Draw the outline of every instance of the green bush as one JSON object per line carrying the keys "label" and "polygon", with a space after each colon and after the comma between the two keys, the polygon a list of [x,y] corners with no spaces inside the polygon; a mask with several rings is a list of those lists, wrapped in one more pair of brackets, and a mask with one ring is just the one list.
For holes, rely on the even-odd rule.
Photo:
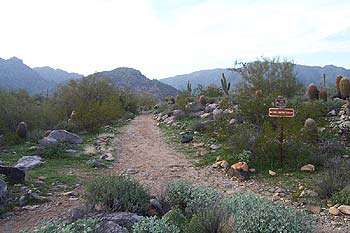
{"label": "green bush", "polygon": [[[43,224],[38,228],[31,232],[36,233],[75,233],[79,232],[90,233],[97,233],[98,231],[99,225],[99,221],[96,219],[90,218],[86,218],[88,219],[80,219],[74,222],[70,223],[62,222],[64,221],[48,222]],[[26,233],[28,231],[22,231],[22,233]]]}
{"label": "green bush", "polygon": [[66,151],[69,147],[69,145],[64,143],[59,143],[59,144],[48,146],[50,147],[45,148],[42,154],[43,157],[46,158],[62,158],[66,157],[67,154]]}
{"label": "green bush", "polygon": [[286,207],[282,205],[273,203],[252,193],[239,193],[232,197],[225,199],[222,203],[222,207],[226,209],[231,214],[234,219],[234,227],[236,232],[262,232],[266,233],[273,232],[304,233],[313,232],[314,222],[312,218],[303,212],[300,212],[294,209]]}
{"label": "green bush", "polygon": [[230,217],[230,216],[227,211],[223,210],[222,208],[216,207],[212,209],[207,209],[197,213],[192,217],[185,231],[187,233],[230,233],[234,232],[234,223]]}
{"label": "green bush", "polygon": [[218,192],[212,188],[200,186],[194,186],[189,183],[185,181],[177,181],[170,184],[167,189],[167,198],[170,204],[174,207],[178,207],[184,211],[190,216],[200,211],[211,207],[218,203],[220,196]]}
{"label": "green bush", "polygon": [[181,231],[182,232],[183,232],[188,222],[188,220],[180,208],[174,208],[169,211],[162,217],[168,224],[177,226]]}
{"label": "green bush", "polygon": [[350,205],[350,191],[346,190],[341,190],[343,191],[336,192],[336,193],[332,195],[331,199],[332,203],[337,204]]}
{"label": "green bush", "polygon": [[155,217],[146,217],[148,218],[143,218],[140,222],[136,223],[133,227],[133,233],[180,233],[180,229],[177,226],[169,224],[163,219],[159,219]]}
{"label": "green bush", "polygon": [[87,203],[93,206],[100,205],[108,211],[127,211],[142,214],[146,214],[149,203],[150,198],[146,190],[138,183],[130,178],[123,176],[109,175],[107,176],[102,176],[97,178],[91,182],[86,186],[86,197]]}

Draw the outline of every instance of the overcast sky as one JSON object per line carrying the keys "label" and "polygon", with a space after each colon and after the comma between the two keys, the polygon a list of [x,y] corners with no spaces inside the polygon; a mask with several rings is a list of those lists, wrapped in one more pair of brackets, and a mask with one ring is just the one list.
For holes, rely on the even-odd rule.
{"label": "overcast sky", "polygon": [[225,0],[0,0],[0,57],[5,58],[17,56],[30,66],[50,66],[84,74],[126,66],[139,69],[150,78],[159,78],[186,73],[201,69],[232,66],[235,60],[248,61],[264,56],[278,56],[293,59],[297,64],[320,65],[332,64],[350,68],[350,0]]}

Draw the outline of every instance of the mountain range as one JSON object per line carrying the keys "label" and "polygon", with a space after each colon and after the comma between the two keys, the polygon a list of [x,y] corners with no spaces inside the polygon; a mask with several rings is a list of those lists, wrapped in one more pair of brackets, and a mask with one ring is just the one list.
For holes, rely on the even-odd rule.
{"label": "mountain range", "polygon": [[[225,69],[211,69],[209,70],[203,70],[194,72],[187,74],[179,75],[167,78],[160,79],[161,82],[168,84],[180,90],[185,89],[188,81],[190,81],[194,89],[200,84],[204,86],[213,85],[220,86],[220,79],[223,72],[233,86],[242,80],[239,73]],[[305,85],[312,83],[318,85],[323,82],[323,74],[327,75],[326,76],[326,84],[331,85],[335,85],[336,76],[341,75],[346,77],[350,77],[350,70],[340,67],[329,65],[323,67],[315,66],[295,65],[295,72],[298,80]]]}
{"label": "mountain range", "polygon": [[[6,60],[0,58],[0,89],[11,90],[25,89],[30,94],[43,94],[54,92],[58,85],[64,84],[73,79],[79,79],[84,76],[76,73],[70,73],[60,69],[55,69],[47,66],[32,68],[23,63],[21,59],[14,57]],[[131,90],[138,93],[145,92],[150,93],[159,99],[169,95],[176,95],[178,91],[173,87],[156,80],[151,80],[146,77],[139,71],[133,68],[122,67],[109,71],[98,72],[93,75],[97,77],[106,77],[111,79],[117,87]]]}
{"label": "mountain range", "polygon": [[[107,71],[98,72],[94,74],[97,77],[106,77],[111,79],[117,87],[131,90],[138,93],[145,92],[150,93],[159,99],[163,98],[170,95],[176,95],[178,91],[186,88],[187,82],[190,81],[194,89],[199,85],[206,86],[213,84],[219,86],[222,73],[224,73],[233,86],[240,82],[241,78],[239,74],[230,70],[221,68],[204,70],[197,71],[192,73],[175,76],[158,80],[153,80],[149,79],[138,70],[131,68],[122,67]],[[21,59],[13,57],[7,60],[0,58],[0,89],[13,90],[23,89],[27,91],[31,94],[43,94],[54,92],[58,85],[64,84],[73,79],[79,79],[84,76],[77,73],[72,73],[59,69],[55,69],[47,66],[32,68],[23,63]],[[342,75],[350,78],[350,70],[345,68],[328,65],[323,67],[317,66],[296,65],[295,70],[298,80],[305,85],[312,83],[319,85],[322,81],[323,74],[326,74],[326,81],[328,85],[334,85],[335,81],[337,75]]]}

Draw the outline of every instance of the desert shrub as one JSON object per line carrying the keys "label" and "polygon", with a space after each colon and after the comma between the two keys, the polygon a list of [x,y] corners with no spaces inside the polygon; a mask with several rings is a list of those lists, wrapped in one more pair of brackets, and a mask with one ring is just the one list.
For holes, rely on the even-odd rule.
{"label": "desert shrub", "polygon": [[211,209],[207,209],[197,213],[192,217],[186,228],[185,232],[188,233],[230,233],[234,232],[234,224],[228,212],[220,207],[218,207]]}
{"label": "desert shrub", "polygon": [[186,91],[182,91],[184,92],[180,92],[176,97],[176,101],[175,102],[177,107],[180,109],[184,111],[186,110],[186,106],[189,101],[189,96],[187,92]]}
{"label": "desert shrub", "polygon": [[179,209],[185,210],[186,206],[187,206],[187,202],[190,196],[191,192],[192,186],[189,182],[181,180],[168,184],[166,192],[166,198],[168,202],[169,202],[171,206],[181,208]]}
{"label": "desert shrub", "polygon": [[189,183],[185,181],[177,181],[168,185],[167,190],[167,197],[169,202],[172,206],[177,207],[181,209],[186,212],[186,214],[190,216],[200,211],[213,206],[220,200],[220,196],[218,192],[212,188],[200,186],[194,186]]}
{"label": "desert shrub", "polygon": [[240,153],[235,153],[231,156],[234,157],[231,159],[235,161],[233,162],[247,162],[245,163],[249,164],[252,158],[252,152],[248,150],[244,150]]}
{"label": "desert shrub", "polygon": [[350,191],[346,190],[341,190],[341,191],[334,193],[331,198],[332,203],[337,204],[350,205]]}
{"label": "desert shrub", "polygon": [[244,123],[242,124],[238,124],[233,126],[231,130],[232,133],[229,139],[228,143],[233,153],[239,153],[244,150],[250,150],[255,143],[256,140],[258,135],[258,131],[254,125],[249,123]]}
{"label": "desert shrub", "polygon": [[183,211],[178,208],[174,208],[169,211],[162,217],[168,224],[177,226],[181,231],[182,232],[184,231],[187,224],[189,220],[186,217],[183,212]]}
{"label": "desert shrub", "polygon": [[28,140],[29,140],[36,143],[37,142],[44,137],[45,131],[41,129],[35,129],[31,131],[30,131],[28,135]]}
{"label": "desert shrub", "polygon": [[65,143],[58,143],[60,144],[52,145],[44,149],[42,155],[45,158],[63,158],[67,155],[66,151],[69,147],[69,145]]}
{"label": "desert shrub", "polygon": [[206,87],[201,89],[200,91],[200,95],[203,95],[210,98],[216,98],[222,96],[223,94],[221,90],[221,89],[214,85],[210,85]]}
{"label": "desert shrub", "polygon": [[208,128],[208,124],[204,123],[200,120],[194,120],[191,124],[190,128],[194,131],[201,132],[205,132]]}
{"label": "desert shrub", "polygon": [[[39,227],[32,231],[34,233],[73,233],[79,232],[90,233],[97,233],[98,231],[99,225],[99,221],[96,219],[90,218],[86,218],[88,219],[80,219],[76,221],[71,223],[63,222],[64,221],[48,222],[43,224]],[[22,231],[22,233],[26,233],[28,231]]]}
{"label": "desert shrub", "polygon": [[305,233],[313,231],[314,224],[313,219],[303,212],[300,212],[294,209],[286,207],[280,204],[275,204],[252,193],[240,193],[226,199],[222,202],[222,206],[231,214],[234,219],[234,227],[236,232],[284,232],[297,233],[301,232]]}
{"label": "desert shrub", "polygon": [[339,191],[341,190],[349,184],[350,184],[349,178],[350,174],[350,161],[345,160],[341,158],[335,158],[333,159],[328,161],[328,165],[326,167],[326,173],[318,183],[317,186],[316,190],[322,198],[331,197],[334,193]]}
{"label": "desert shrub", "polygon": [[168,223],[163,219],[159,219],[155,217],[147,217],[145,218],[144,218],[139,222],[134,225],[133,226],[133,233],[180,233],[180,229],[176,226]]}
{"label": "desert shrub", "polygon": [[102,176],[97,178],[91,182],[86,186],[86,197],[87,203],[93,206],[100,205],[108,211],[126,211],[144,214],[147,210],[150,198],[146,190],[138,183],[130,178],[123,176],[110,175],[106,176]]}
{"label": "desert shrub", "polygon": [[234,69],[241,74],[242,79],[242,83],[241,88],[248,92],[253,93],[258,90],[262,91],[263,95],[269,94],[275,96],[281,95],[289,98],[290,97],[294,96],[302,91],[302,84],[299,83],[296,77],[295,66],[292,62],[287,60],[281,61],[277,58],[270,59],[266,58],[261,58],[263,59],[252,62],[246,63],[241,63],[239,68]]}

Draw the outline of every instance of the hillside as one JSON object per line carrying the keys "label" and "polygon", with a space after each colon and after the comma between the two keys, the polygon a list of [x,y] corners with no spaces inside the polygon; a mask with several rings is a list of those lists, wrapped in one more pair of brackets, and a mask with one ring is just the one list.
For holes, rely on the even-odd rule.
{"label": "hillside", "polygon": [[23,89],[27,90],[30,94],[34,94],[45,93],[49,90],[52,90],[55,86],[55,82],[49,81],[40,76],[39,74],[28,66],[23,63],[23,61],[15,57],[6,60],[0,58],[0,89],[14,90]]}
{"label": "hillside", "polygon": [[119,87],[125,89],[129,89],[138,93],[144,92],[153,94],[155,96],[159,99],[171,95],[173,96],[177,94],[178,91],[173,87],[158,81],[159,80],[151,80],[144,76],[141,72],[137,70],[132,68],[121,67],[110,71],[106,71],[95,73],[94,76],[99,77],[105,77],[109,78]]}
{"label": "hillside", "polygon": [[70,73],[66,71],[59,69],[55,69],[48,66],[43,66],[45,67],[37,67],[33,68],[40,76],[49,81],[52,81],[58,84],[62,83],[66,83],[70,80],[74,79],[78,79],[82,77],[82,75],[75,73]]}
{"label": "hillside", "polygon": [[[200,84],[204,86],[207,86],[211,84],[220,85],[220,77],[223,72],[229,79],[233,85],[237,84],[240,80],[240,76],[237,72],[233,72],[226,69],[212,69],[210,70],[205,70],[197,71],[192,73],[166,78],[159,80],[162,82],[170,85],[180,90],[186,88],[187,81],[191,82],[193,87],[196,87]],[[298,80],[305,85],[312,83],[319,84],[323,80],[322,78],[323,74],[326,74],[326,82],[329,84],[334,84],[337,75],[341,75],[345,76],[350,77],[350,70],[344,68],[331,65],[323,66],[325,67],[314,66],[296,65],[295,70]]]}

